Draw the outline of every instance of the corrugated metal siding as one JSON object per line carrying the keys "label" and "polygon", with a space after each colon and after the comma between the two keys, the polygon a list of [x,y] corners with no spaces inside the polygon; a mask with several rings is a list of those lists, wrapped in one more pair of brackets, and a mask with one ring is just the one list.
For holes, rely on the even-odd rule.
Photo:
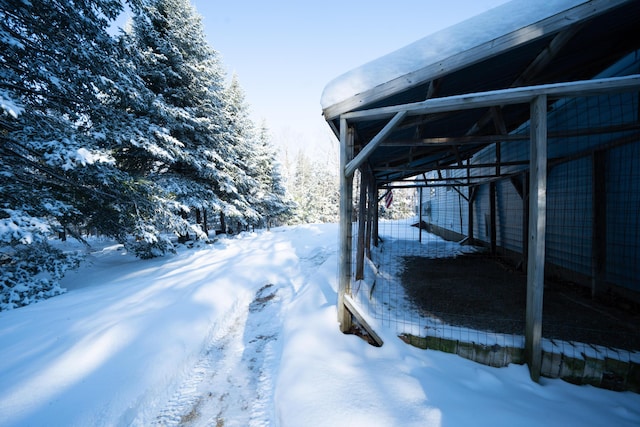
{"label": "corrugated metal siding", "polygon": [[549,171],[547,185],[547,219],[546,242],[546,261],[555,265],[576,272],[587,275],[591,274],[592,209],[592,174],[591,161],[590,157],[556,166]]}
{"label": "corrugated metal siding", "polygon": [[[430,212],[427,217],[428,222],[439,227],[464,235],[467,235],[468,219],[468,205],[466,199],[456,191],[450,188],[440,187],[434,187],[424,192],[423,195],[424,200],[430,200]],[[465,197],[468,197],[468,188],[462,188],[459,189]]]}
{"label": "corrugated metal siding", "polygon": [[607,165],[608,170],[606,183],[607,195],[607,262],[606,268],[607,280],[636,291],[640,293],[640,142],[617,148],[608,152]]}
{"label": "corrugated metal siding", "polygon": [[474,222],[473,226],[474,232],[474,238],[479,241],[489,244],[490,242],[490,222],[489,218],[490,212],[490,205],[489,196],[490,192],[488,184],[479,186],[476,190],[476,194],[473,206],[473,214]]}
{"label": "corrugated metal siding", "polygon": [[509,180],[503,180],[496,183],[496,237],[497,245],[506,249],[517,252],[522,252],[522,237],[523,233],[522,226],[522,200],[511,181]]}

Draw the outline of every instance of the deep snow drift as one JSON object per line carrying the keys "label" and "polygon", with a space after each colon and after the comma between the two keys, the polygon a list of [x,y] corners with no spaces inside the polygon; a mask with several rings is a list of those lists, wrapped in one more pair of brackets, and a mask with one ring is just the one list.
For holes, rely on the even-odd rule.
{"label": "deep snow drift", "polygon": [[395,336],[395,331],[379,325],[375,327],[386,343],[380,349],[370,346],[357,337],[339,333],[336,317],[337,225],[308,225],[222,238],[215,244],[180,250],[176,256],[146,261],[135,259],[117,246],[97,242],[87,264],[78,273],[71,273],[64,283],[69,293],[31,306],[0,313],[0,426],[222,425],[227,426],[493,426],[640,425],[640,394],[614,392],[545,379],[539,385],[530,381],[526,366],[491,368],[448,354],[411,348]]}

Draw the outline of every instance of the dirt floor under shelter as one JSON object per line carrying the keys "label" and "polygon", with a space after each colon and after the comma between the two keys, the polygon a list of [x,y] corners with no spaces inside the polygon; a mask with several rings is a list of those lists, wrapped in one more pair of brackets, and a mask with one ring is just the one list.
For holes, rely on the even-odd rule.
{"label": "dirt floor under shelter", "polygon": [[[409,297],[422,314],[436,317],[449,324],[499,333],[524,335],[526,296],[526,274],[515,270],[499,260],[483,255],[466,255],[455,258],[435,259],[420,257],[405,257],[402,281]],[[626,350],[640,350],[640,304],[617,296],[607,295],[596,300],[591,298],[590,289],[580,285],[546,281],[544,291],[543,314],[543,337],[594,344]]]}

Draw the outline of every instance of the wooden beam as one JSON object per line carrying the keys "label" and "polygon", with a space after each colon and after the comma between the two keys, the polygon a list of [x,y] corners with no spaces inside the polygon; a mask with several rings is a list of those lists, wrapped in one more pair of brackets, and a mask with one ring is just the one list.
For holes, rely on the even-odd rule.
{"label": "wooden beam", "polygon": [[[487,145],[498,142],[529,141],[529,134],[514,134],[502,135],[496,134],[494,135],[473,135],[457,137],[435,137],[405,140],[386,140],[379,145],[382,147],[421,147],[479,145]],[[640,125],[637,123],[627,123],[608,126],[589,127],[548,133],[548,139],[559,138],[565,138],[596,135],[630,131],[636,131],[640,129]]]}
{"label": "wooden beam", "polygon": [[421,244],[422,240],[422,234],[423,212],[423,191],[424,187],[420,186],[418,189],[419,202],[418,204],[419,214],[418,229],[419,239],[418,239]]}
{"label": "wooden beam", "polygon": [[[562,48],[565,44],[569,42],[584,25],[584,23],[580,23],[572,26],[556,35],[549,44],[508,87],[515,87],[527,85],[543,70]],[[506,134],[508,133],[502,117],[497,117],[495,113],[500,112],[501,116],[501,109],[494,106],[469,129],[466,135],[472,135],[476,133],[486,125],[489,121],[493,119],[496,129],[499,134]],[[501,119],[502,122],[496,121]]]}
{"label": "wooden beam", "polygon": [[427,95],[424,99],[430,99],[437,95],[438,92],[442,81],[441,79],[435,79],[430,81],[428,90]]}
{"label": "wooden beam", "polygon": [[540,72],[545,69],[563,47],[584,27],[584,22],[575,24],[560,32],[555,36],[543,51],[538,54],[538,55],[521,74],[512,84],[511,87],[522,86],[520,85],[528,84],[539,75]]}
{"label": "wooden beam", "polygon": [[541,374],[542,351],[541,347],[542,329],[542,318],[544,283],[546,218],[547,153],[547,99],[545,95],[535,98],[531,103],[531,121],[530,130],[531,134],[530,153],[530,192],[528,238],[529,244],[527,279],[526,321],[525,332],[525,354],[532,380],[538,382]]}
{"label": "wooden beam", "polygon": [[625,76],[579,81],[564,83],[556,83],[525,87],[510,88],[483,92],[457,95],[418,102],[351,112],[342,114],[341,117],[352,122],[384,119],[394,116],[401,112],[406,112],[408,116],[492,107],[492,106],[530,103],[536,97],[545,95],[550,99],[566,97],[578,97],[629,91],[640,89],[640,74]]}
{"label": "wooden beam", "polygon": [[[492,163],[465,164],[461,165],[457,164],[445,165],[433,165],[433,170],[462,170],[467,169],[471,170],[476,169],[496,168],[497,163],[491,162]],[[419,167],[413,168],[398,166],[383,166],[379,167],[375,167],[375,171],[385,172],[402,171],[424,172],[424,169]],[[529,161],[509,161],[500,163],[501,166],[519,166],[528,165]],[[472,174],[469,178],[475,178]],[[467,178],[462,176],[457,178]]]}
{"label": "wooden beam", "polygon": [[359,191],[357,223],[358,227],[357,235],[356,262],[355,280],[362,280],[364,276],[365,241],[366,225],[368,185],[368,176],[363,165],[360,169],[360,186]]}
{"label": "wooden beam", "polygon": [[[341,332],[346,332],[350,330],[352,325],[351,314],[346,310],[344,300],[345,296],[351,294],[352,266],[352,222],[353,176],[348,176],[342,172],[340,175],[340,217],[339,232],[340,238],[338,298],[337,306],[338,316],[338,320]],[[342,118],[340,125],[340,157],[341,171],[344,171],[344,166],[350,161],[353,156],[353,129],[349,127],[347,121]]]}
{"label": "wooden beam", "polygon": [[378,214],[379,210],[379,200],[377,196],[378,190],[378,186],[376,181],[375,186],[372,190],[374,194],[372,198],[373,207],[372,205],[373,217],[372,240],[373,246],[378,247],[379,237],[379,218]]}
{"label": "wooden beam", "polygon": [[345,306],[348,311],[354,316],[360,325],[364,328],[367,333],[374,341],[379,348],[383,345],[383,341],[379,335],[374,331],[370,324],[366,319],[366,315],[358,309],[356,304],[350,296],[345,296],[344,301]]}
{"label": "wooden beam", "polygon": [[489,182],[490,214],[490,251],[491,255],[495,255],[497,252],[497,229],[496,197],[496,181]]}
{"label": "wooden beam", "polygon": [[365,255],[371,260],[371,248],[373,232],[373,228],[374,218],[377,214],[376,201],[375,203],[377,189],[374,174],[369,164],[367,163],[368,188],[367,199],[367,224],[365,236]]}
{"label": "wooden beam", "polygon": [[343,170],[346,176],[352,176],[356,169],[358,169],[378,147],[404,118],[406,116],[406,112],[398,112],[370,142],[359,152],[357,156],[348,163]]}
{"label": "wooden beam", "polygon": [[469,186],[468,213],[468,239],[467,241],[469,245],[475,245],[474,232],[474,204],[476,193],[476,186]]}

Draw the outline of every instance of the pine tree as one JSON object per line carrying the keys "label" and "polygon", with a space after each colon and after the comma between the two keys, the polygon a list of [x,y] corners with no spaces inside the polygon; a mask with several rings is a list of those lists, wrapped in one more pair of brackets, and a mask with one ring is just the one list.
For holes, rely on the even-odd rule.
{"label": "pine tree", "polygon": [[237,75],[233,75],[230,83],[225,92],[225,118],[228,130],[225,154],[226,163],[225,168],[233,180],[233,191],[224,192],[219,195],[225,204],[224,211],[226,219],[233,221],[240,227],[253,226],[259,226],[262,221],[262,216],[257,206],[258,202],[255,197],[258,185],[255,164],[256,148],[256,137],[255,126],[249,115],[249,107],[246,102],[244,92],[240,85]]}
{"label": "pine tree", "polygon": [[4,308],[13,307],[60,292],[57,283],[65,269],[76,264],[76,259],[51,247],[47,240],[56,232],[71,231],[70,224],[90,224],[117,236],[123,236],[132,220],[130,213],[148,191],[133,183],[129,176],[116,168],[112,151],[118,140],[109,124],[117,119],[120,100],[129,86],[127,71],[121,67],[118,47],[106,31],[110,23],[123,10],[119,0],[87,0],[83,1],[39,0],[30,1],[2,0],[0,4],[0,137],[0,201],[0,237],[3,268],[0,303]]}
{"label": "pine tree", "polygon": [[268,227],[285,223],[293,216],[296,207],[295,203],[288,193],[284,184],[284,180],[281,171],[281,166],[277,159],[277,153],[271,142],[268,129],[264,121],[260,128],[254,155],[253,169],[256,175],[257,189],[255,197],[257,208],[263,218],[264,224]]}
{"label": "pine tree", "polygon": [[300,151],[296,159],[293,183],[293,197],[298,206],[296,213],[296,220],[303,223],[334,222],[338,220],[339,193],[338,178],[335,172],[336,168],[330,166],[328,160],[323,161],[319,159],[312,161],[304,152]]}
{"label": "pine tree", "polygon": [[191,224],[187,222],[194,210],[202,220],[207,209],[219,213],[226,204],[221,195],[236,192],[233,176],[225,167],[227,155],[225,147],[229,131],[224,119],[224,75],[217,53],[206,42],[200,17],[188,0],[156,0],[144,5],[134,15],[132,31],[128,41],[137,59],[136,67],[146,86],[155,96],[154,107],[150,114],[150,121],[157,124],[156,137],[161,143],[159,152],[150,149],[144,154],[150,157],[157,166],[149,174],[149,178],[164,188],[174,200],[173,207],[175,215],[182,215],[185,221],[173,223],[173,231],[186,238],[190,230],[202,237],[206,237],[206,224]]}

